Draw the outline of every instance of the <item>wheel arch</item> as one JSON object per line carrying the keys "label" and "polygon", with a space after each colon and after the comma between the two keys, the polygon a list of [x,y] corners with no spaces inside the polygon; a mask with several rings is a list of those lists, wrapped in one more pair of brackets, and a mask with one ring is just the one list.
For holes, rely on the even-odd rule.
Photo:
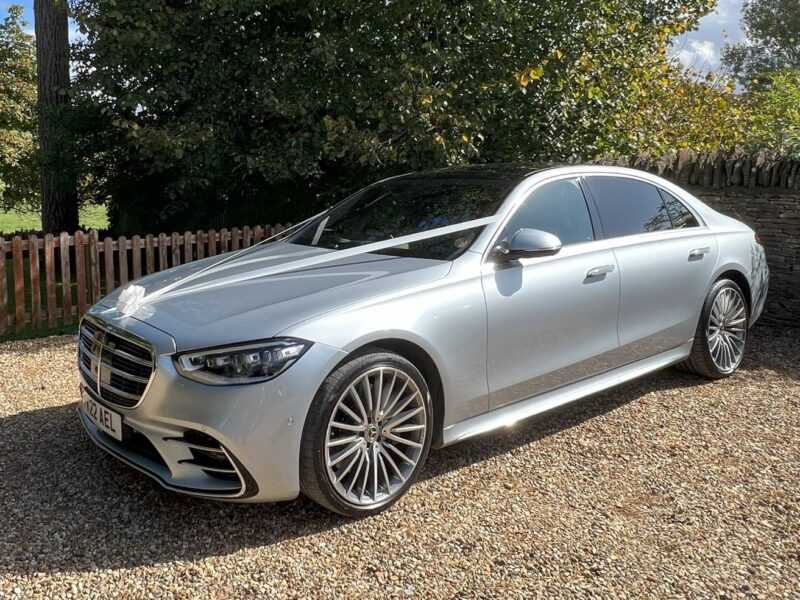
{"label": "wheel arch", "polygon": [[752,310],[753,302],[751,286],[749,281],[743,270],[735,267],[728,267],[716,276],[711,285],[722,279],[729,279],[738,285],[742,291],[745,297],[745,301],[747,305],[748,319],[750,319],[752,315]]}

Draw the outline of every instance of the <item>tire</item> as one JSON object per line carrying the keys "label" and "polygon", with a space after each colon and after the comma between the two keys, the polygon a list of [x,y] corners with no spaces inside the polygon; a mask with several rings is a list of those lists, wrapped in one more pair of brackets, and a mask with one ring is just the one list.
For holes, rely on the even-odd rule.
{"label": "tire", "polygon": [[706,297],[698,324],[691,352],[687,360],[678,365],[685,370],[712,379],[721,379],[731,376],[741,365],[746,349],[749,315],[747,301],[741,289],[734,281],[727,279],[720,279],[712,287]]}
{"label": "tire", "polygon": [[[431,443],[433,427],[433,414],[428,386],[418,369],[402,356],[380,349],[370,349],[339,367],[326,378],[313,400],[303,430],[300,459],[300,483],[303,494],[330,510],[349,517],[366,517],[387,509],[403,496],[416,479],[426,460]],[[382,402],[372,402],[378,395]]]}

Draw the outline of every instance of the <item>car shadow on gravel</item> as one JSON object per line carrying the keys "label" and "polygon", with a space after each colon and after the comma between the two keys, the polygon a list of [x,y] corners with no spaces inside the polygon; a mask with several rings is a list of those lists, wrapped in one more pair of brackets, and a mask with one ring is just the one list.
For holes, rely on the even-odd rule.
{"label": "car shadow on gravel", "polygon": [[515,424],[511,429],[491,432],[431,453],[425,470],[422,474],[423,479],[435,477],[470,464],[475,464],[512,451],[516,448],[530,444],[580,425],[590,420],[615,410],[639,399],[646,394],[671,389],[685,389],[709,383],[699,377],[673,369],[669,369],[611,389],[533,417]]}
{"label": "car shadow on gravel", "polygon": [[[79,423],[75,404],[20,413],[0,420],[0,573],[62,572],[131,567],[225,555],[244,548],[260,547],[338,527],[351,521],[332,514],[304,498],[288,503],[252,505],[231,504],[193,499],[163,490],[148,478],[105,454],[90,442]],[[693,384],[692,377],[674,374],[655,378],[631,392],[614,393],[585,401],[578,409],[563,410],[519,425],[511,434],[496,434],[430,453],[429,463],[421,475],[423,480],[478,462],[574,426],[631,401],[652,390]]]}
{"label": "car shadow on gravel", "polygon": [[[199,500],[164,491],[150,479],[105,454],[89,441],[78,421],[73,404],[19,413],[0,420],[0,573],[65,572],[125,568],[227,555],[242,549],[269,546],[289,539],[312,535],[352,522],[333,514],[305,499],[279,504],[243,505]],[[513,430],[480,437],[452,447],[432,452],[421,476],[423,481],[491,458],[571,428],[643,397],[650,392],[703,385],[707,381],[672,369],[623,385],[569,406],[518,424]],[[741,376],[758,376],[758,370],[774,368],[768,352],[758,352],[755,360],[746,362]]]}

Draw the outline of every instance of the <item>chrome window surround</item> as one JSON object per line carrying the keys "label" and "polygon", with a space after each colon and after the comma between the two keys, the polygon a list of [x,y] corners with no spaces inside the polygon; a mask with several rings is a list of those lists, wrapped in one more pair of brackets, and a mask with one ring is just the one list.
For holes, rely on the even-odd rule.
{"label": "chrome window surround", "polygon": [[[639,233],[611,238],[601,238],[569,246],[611,241],[635,239],[640,236],[645,239],[649,236],[660,234],[672,234],[700,231],[708,231],[708,225],[702,217],[686,198],[687,193],[683,190],[677,192],[650,180],[644,177],[639,177],[634,173],[623,173],[596,171],[589,169],[547,176],[539,178],[537,174],[530,175],[509,194],[509,198],[515,196],[514,202],[507,208],[502,205],[497,214],[502,216],[494,225],[495,229],[487,238],[489,242],[484,249],[479,251],[482,256],[482,264],[494,264],[490,257],[499,240],[505,235],[505,228],[512,217],[533,192],[545,184],[565,179],[578,179],[598,176],[626,178],[635,180],[653,186],[674,196],[687,208],[698,221],[698,227]],[[587,203],[594,202],[594,198],[584,192]],[[594,215],[592,217],[594,225]]]}

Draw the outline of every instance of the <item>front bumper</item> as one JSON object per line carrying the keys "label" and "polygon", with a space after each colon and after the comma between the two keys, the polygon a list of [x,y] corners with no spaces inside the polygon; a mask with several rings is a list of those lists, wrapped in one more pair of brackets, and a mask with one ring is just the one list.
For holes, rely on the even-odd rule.
{"label": "front bumper", "polygon": [[234,386],[208,386],[188,380],[177,373],[172,362],[173,340],[162,332],[134,319],[125,319],[114,324],[154,344],[157,351],[155,370],[142,400],[136,407],[128,409],[103,401],[82,381],[85,393],[122,416],[123,440],[118,441],[97,428],[84,412],[82,402],[78,410],[81,421],[92,440],[110,454],[150,476],[167,489],[200,497],[249,502],[292,500],[299,494],[299,456],[303,427],[308,410],[320,384],[347,353],[322,344],[314,344],[295,365],[275,379],[261,384]]}

